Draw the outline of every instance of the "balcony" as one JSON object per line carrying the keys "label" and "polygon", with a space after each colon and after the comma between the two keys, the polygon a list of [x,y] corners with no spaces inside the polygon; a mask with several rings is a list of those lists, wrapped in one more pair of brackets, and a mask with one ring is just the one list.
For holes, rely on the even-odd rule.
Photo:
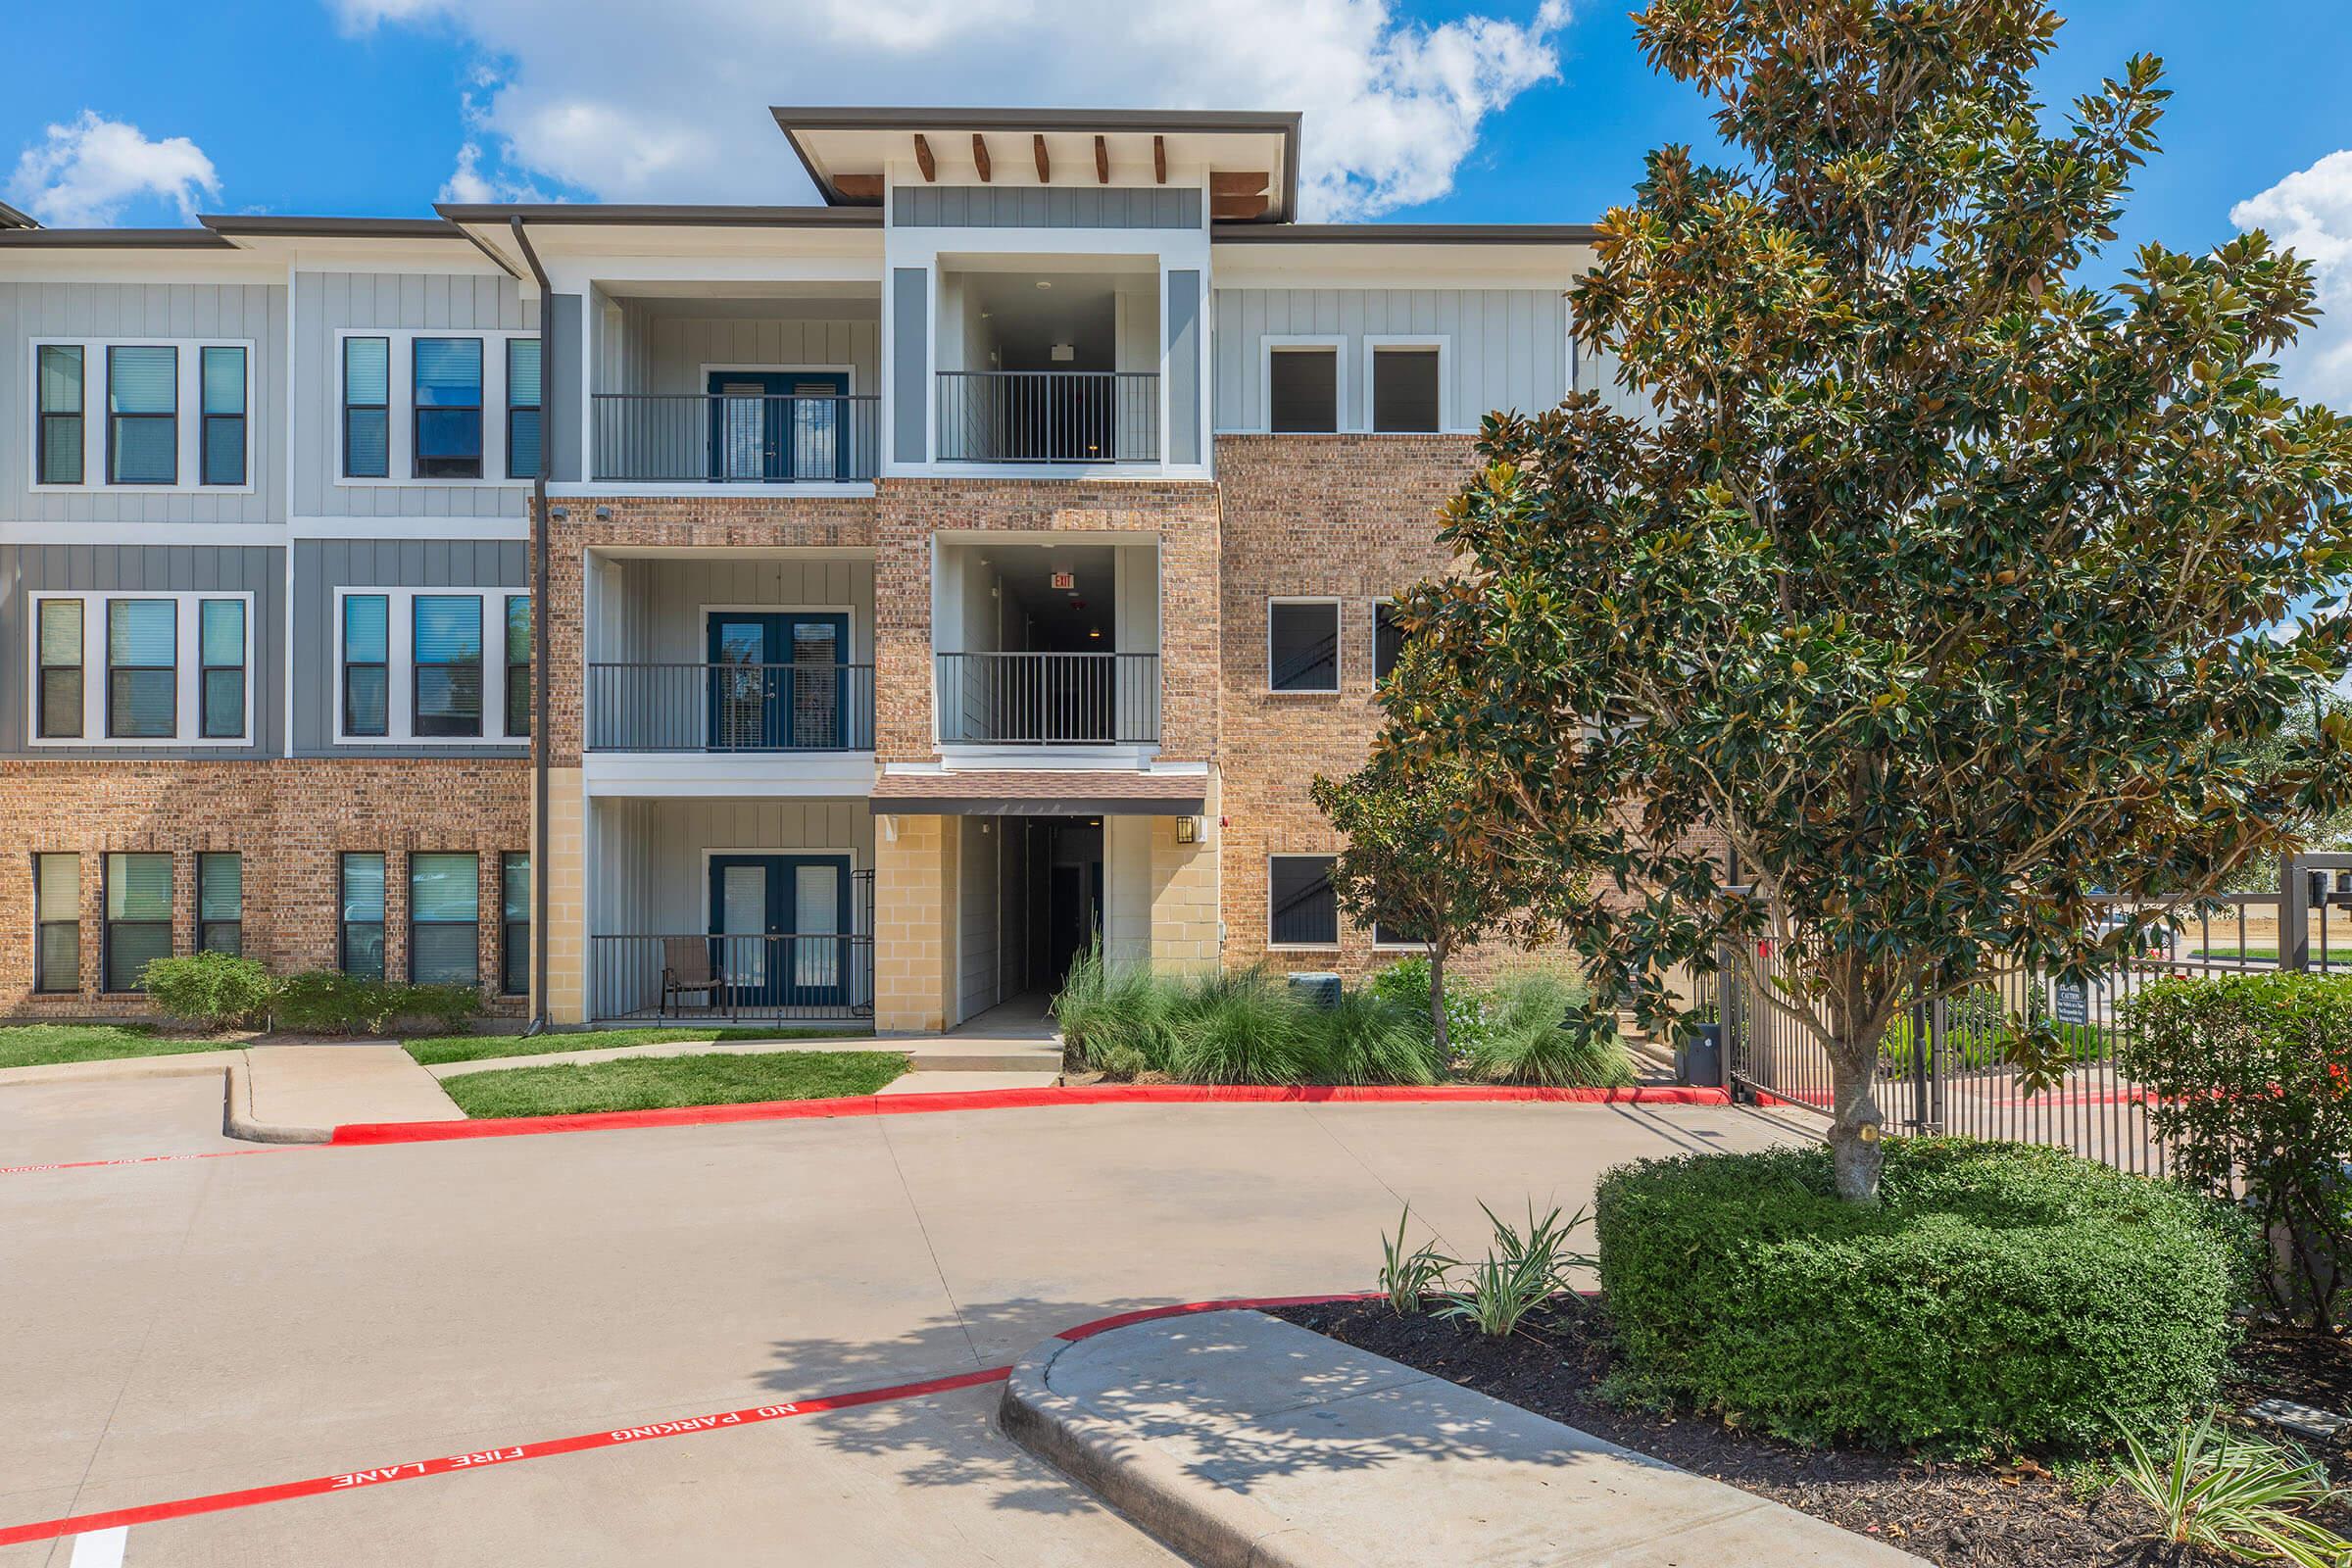
{"label": "balcony", "polygon": [[942,461],[1011,464],[1100,464],[1155,462],[1159,455],[1159,377],[1156,372],[1087,370],[944,370],[937,373],[939,456]]}
{"label": "balcony", "polygon": [[588,666],[586,743],[590,752],[802,753],[865,752],[873,750],[874,673],[872,665],[811,662],[594,662]]}
{"label": "balcony", "polygon": [[593,397],[594,482],[679,484],[799,484],[868,481],[877,476],[880,458],[880,400],[877,396],[777,394],[750,390],[710,394],[651,393],[597,393]]}
{"label": "balcony", "polygon": [[[665,1020],[717,1023],[787,1020],[847,1020],[872,1017],[874,938],[869,934],[789,935],[591,935],[589,983],[597,1021]],[[870,891],[871,873],[858,873]]]}
{"label": "balcony", "polygon": [[935,655],[940,742],[944,745],[1069,746],[1150,745],[1158,743],[1159,658],[1156,654],[1102,652],[943,652]]}
{"label": "balcony", "polygon": [[[596,835],[610,857],[593,870],[598,913],[588,943],[588,1006],[594,1019],[695,1021],[860,1019],[871,1017],[873,999],[873,871],[856,863],[871,857],[871,817],[814,812],[850,830],[827,848],[744,849],[740,837],[748,830],[760,841],[760,812],[753,803],[611,803],[599,808]],[[810,817],[806,812],[793,831],[809,833]]]}

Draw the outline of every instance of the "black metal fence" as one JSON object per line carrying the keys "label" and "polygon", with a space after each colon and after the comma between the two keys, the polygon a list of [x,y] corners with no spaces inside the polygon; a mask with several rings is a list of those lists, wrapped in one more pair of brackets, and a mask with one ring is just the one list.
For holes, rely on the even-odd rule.
{"label": "black metal fence", "polygon": [[1159,396],[1157,371],[938,371],[939,460],[957,462],[1073,464],[1156,461],[1159,449]]}
{"label": "black metal fence", "polygon": [[589,751],[864,751],[873,749],[874,672],[872,665],[804,662],[787,663],[599,662],[587,666],[586,744]]}
{"label": "black metal fence", "polygon": [[[2083,981],[2037,969],[2006,968],[1957,996],[1910,1009],[1891,1024],[1876,1056],[1875,1098],[1891,1130],[2018,1141],[2061,1147],[2123,1169],[2161,1176],[2169,1154],[2151,1127],[2147,1095],[2121,1070],[2118,1057],[2131,1024],[2130,1000],[2160,977],[2287,970],[2352,971],[2352,855],[2313,855],[2282,870],[2280,892],[2226,894],[2179,913],[2132,957]],[[1832,1076],[1828,1054],[1811,1032],[1772,998],[1796,1000],[1782,954],[1769,942],[1758,944],[1750,964],[1729,952],[1719,955],[1719,984],[1728,1069],[1736,1092],[1756,1102],[1832,1114]],[[2035,1091],[2026,1090],[2008,1056],[2013,1030],[2045,1029],[2067,1066],[2060,1083]],[[2120,904],[2108,919],[2120,922],[2133,911]]]}
{"label": "black metal fence", "polygon": [[939,739],[945,744],[1150,744],[1159,739],[1159,656],[1150,653],[994,652],[935,654]]}
{"label": "black metal fence", "polygon": [[776,484],[871,480],[880,471],[879,398],[875,396],[799,396],[601,393],[593,395],[591,478],[601,482]]}
{"label": "black metal fence", "polygon": [[870,934],[721,935],[696,934],[599,935],[589,938],[593,1015],[600,1021],[656,1019],[682,1022],[862,1019],[873,1015],[873,940]]}

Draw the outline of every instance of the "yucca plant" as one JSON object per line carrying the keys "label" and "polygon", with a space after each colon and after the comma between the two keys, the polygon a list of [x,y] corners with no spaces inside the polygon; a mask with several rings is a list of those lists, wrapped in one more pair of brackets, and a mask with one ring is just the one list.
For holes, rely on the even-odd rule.
{"label": "yucca plant", "polygon": [[1552,1087],[1612,1087],[1634,1082],[1633,1062],[1616,1033],[1613,1017],[1592,1007],[1584,985],[1548,970],[1528,970],[1501,983],[1489,1006],[1484,1028],[1466,1055],[1470,1074],[1486,1081]]}
{"label": "yucca plant", "polygon": [[2303,1511],[2328,1503],[2336,1494],[2323,1465],[2292,1447],[2222,1429],[2210,1409],[2194,1426],[2179,1429],[2153,1449],[2128,1427],[2123,1432],[2128,1456],[2119,1466],[2120,1481],[2158,1512],[2164,1542],[2220,1553],[2243,1562],[2294,1564],[2298,1568],[2344,1568],[2352,1559],[2352,1543],[2303,1516]]}
{"label": "yucca plant", "polygon": [[1591,1255],[1567,1248],[1568,1235],[1589,1221],[1589,1211],[1581,1208],[1565,1220],[1557,1206],[1539,1220],[1530,1201],[1527,1231],[1519,1232],[1481,1204],[1494,1228],[1494,1242],[1487,1257],[1472,1267],[1459,1289],[1446,1293],[1438,1316],[1467,1323],[1482,1335],[1499,1338],[1514,1333],[1527,1314],[1564,1289],[1567,1269],[1592,1264]]}
{"label": "yucca plant", "polygon": [[1407,1251],[1405,1244],[1410,1212],[1408,1204],[1400,1215],[1399,1225],[1395,1237],[1383,1236],[1383,1259],[1378,1285],[1392,1310],[1400,1317],[1418,1312],[1422,1298],[1433,1292],[1456,1261],[1439,1250],[1433,1240]]}

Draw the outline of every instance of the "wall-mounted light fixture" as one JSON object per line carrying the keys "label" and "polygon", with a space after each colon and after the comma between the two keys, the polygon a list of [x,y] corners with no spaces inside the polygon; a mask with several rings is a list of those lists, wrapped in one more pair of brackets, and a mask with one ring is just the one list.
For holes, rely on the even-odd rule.
{"label": "wall-mounted light fixture", "polygon": [[1175,818],[1175,841],[1181,844],[1191,844],[1198,841],[1199,819],[1192,815],[1183,815]]}

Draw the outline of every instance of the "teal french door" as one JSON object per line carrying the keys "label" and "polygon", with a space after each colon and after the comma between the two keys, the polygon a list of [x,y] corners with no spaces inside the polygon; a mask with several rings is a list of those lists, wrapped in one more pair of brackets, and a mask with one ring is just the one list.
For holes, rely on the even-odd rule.
{"label": "teal french door", "polygon": [[851,867],[849,855],[738,855],[712,856],[710,862],[710,929],[716,951],[714,970],[726,980],[734,1005],[829,1006],[845,1004],[851,966],[847,956],[852,920]]}
{"label": "teal french door", "polygon": [[848,615],[839,612],[712,611],[709,618],[708,746],[711,750],[851,750],[856,739],[850,732]]}
{"label": "teal french door", "polygon": [[713,371],[707,376],[710,412],[710,479],[724,482],[772,482],[838,479],[848,472],[850,422],[846,415],[849,380],[847,373],[823,371]]}

